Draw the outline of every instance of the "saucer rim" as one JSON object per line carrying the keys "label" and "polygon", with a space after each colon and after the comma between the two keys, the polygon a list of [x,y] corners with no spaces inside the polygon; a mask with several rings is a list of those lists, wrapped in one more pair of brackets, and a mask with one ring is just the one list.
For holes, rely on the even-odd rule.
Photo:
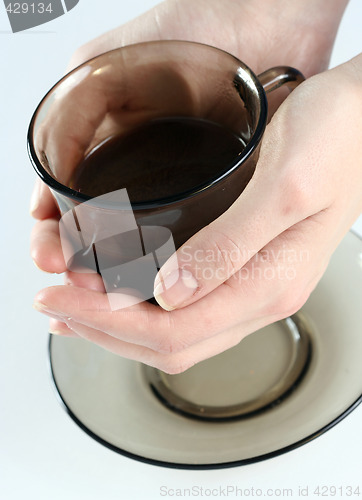
{"label": "saucer rim", "polygon": [[362,394],[344,411],[338,416],[320,429],[300,440],[274,451],[249,458],[225,462],[216,462],[205,464],[197,464],[170,462],[146,457],[128,451],[122,448],[116,446],[97,435],[78,419],[69,407],[63,398],[56,382],[55,377],[51,363],[51,347],[53,335],[50,333],[48,344],[48,364],[51,376],[52,385],[58,399],[69,417],[88,435],[96,441],[111,450],[133,460],[151,465],[174,469],[195,470],[211,470],[229,468],[247,465],[271,459],[294,450],[312,441],[333,428],[357,408],[362,402]]}
{"label": "saucer rim", "polygon": [[[136,461],[156,466],[174,469],[199,470],[206,470],[230,468],[256,463],[279,456],[294,450],[314,440],[334,427],[343,420],[362,403],[362,393],[358,396],[356,400],[339,415],[324,426],[316,430],[307,436],[293,443],[267,453],[248,458],[225,462],[217,462],[196,464],[180,462],[172,462],[149,458],[130,452],[111,443],[96,434],[77,418],[65,401],[56,382],[51,360],[51,348],[53,336],[54,335],[50,334],[48,344],[48,367],[50,372],[53,389],[59,401],[71,419],[88,435],[96,441],[111,450],[126,457]],[[346,234],[351,233],[362,242],[362,236],[357,233],[352,229]]]}

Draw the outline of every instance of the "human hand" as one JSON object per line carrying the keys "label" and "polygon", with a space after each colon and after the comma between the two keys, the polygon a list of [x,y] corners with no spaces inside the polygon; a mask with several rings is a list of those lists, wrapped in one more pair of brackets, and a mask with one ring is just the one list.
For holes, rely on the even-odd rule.
{"label": "human hand", "polygon": [[361,105],[362,55],[345,64],[311,78],[299,86],[280,107],[266,130],[255,174],[243,193],[227,212],[194,236],[177,251],[179,268],[186,278],[187,288],[182,279],[167,290],[168,276],[175,270],[166,263],[159,274],[166,289],[157,299],[170,313],[146,303],[111,312],[106,295],[101,290],[100,277],[93,276],[92,286],[84,290],[78,276],[71,276],[73,286],[51,287],[40,292],[36,299],[38,309],[52,317],[51,326],[61,334],[78,335],[116,353],[157,367],[169,373],[178,373],[198,362],[237,344],[248,334],[264,326],[294,313],[302,306],[322,275],[334,250],[362,209],[362,147],[360,139],[362,131]]}
{"label": "human hand", "polygon": [[[101,53],[117,47],[137,42],[161,39],[181,39],[201,42],[221,48],[237,56],[253,69],[256,74],[276,65],[288,65],[297,67],[307,77],[326,68],[339,22],[348,0],[335,0],[332,10],[329,0],[299,0],[292,2],[281,0],[274,2],[263,0],[246,0],[238,2],[231,0],[167,0],[131,22],[107,33],[79,48],[71,59],[68,70]],[[32,233],[31,256],[38,267],[47,272],[63,273],[67,271],[60,245],[58,227],[59,214],[53,198],[47,186],[38,179],[35,185],[31,202],[31,213],[38,221]]]}
{"label": "human hand", "polygon": [[[335,33],[346,1],[339,0],[333,9],[322,9],[326,1],[293,3],[280,0],[279,9],[262,0],[240,3],[210,2],[185,0],[181,2],[167,1],[136,20],[101,37],[80,48],[72,59],[69,69],[102,52],[125,44],[160,38],[176,38],[194,40],[217,46],[237,55],[258,73],[271,66],[278,64],[294,65],[302,70],[306,76],[324,69],[327,64]],[[113,316],[114,323],[107,331],[115,336],[103,334],[103,320],[92,313],[98,310],[107,312],[108,303],[105,299],[103,284],[98,276],[66,273],[66,283],[72,283],[73,287],[51,289],[38,296],[39,301],[51,307],[52,313],[51,328],[63,334],[73,335],[77,325],[78,333],[120,354],[142,360],[172,372],[181,371],[191,364],[223,350],[238,342],[241,334],[245,335],[266,324],[263,316],[259,321],[245,319],[243,329],[230,327],[234,320],[224,319],[225,312],[217,300],[213,306],[214,315],[209,317],[208,303],[199,301],[198,309],[187,308],[182,311],[182,318],[176,310],[170,315],[147,304],[128,309],[125,315]],[[39,220],[34,229],[32,239],[32,256],[39,267],[50,272],[64,272],[66,268],[60,245],[58,227],[58,212],[48,188],[38,181],[33,196],[33,215]],[[79,304],[79,311],[86,312],[90,327],[83,323],[83,316],[74,317],[69,310],[69,299],[71,304]],[[143,318],[134,332],[134,321]],[[118,332],[123,329],[130,332],[124,337]],[[184,339],[181,333],[186,328],[189,334]],[[50,292],[55,294],[56,303],[52,303]],[[204,318],[197,329],[200,315]],[[284,41],[288,40],[287,51]],[[216,336],[215,331],[224,333]]]}

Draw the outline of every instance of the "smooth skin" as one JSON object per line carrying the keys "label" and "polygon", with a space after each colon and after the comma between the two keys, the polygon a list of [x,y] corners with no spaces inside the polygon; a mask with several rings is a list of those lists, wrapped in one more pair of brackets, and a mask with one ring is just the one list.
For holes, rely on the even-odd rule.
{"label": "smooth skin", "polygon": [[295,313],[305,302],[325,271],[331,255],[362,209],[362,54],[334,69],[325,72],[336,32],[347,1],[343,0],[274,1],[260,0],[174,0],[164,2],[135,20],[106,34],[78,49],[72,58],[69,69],[104,51],[134,42],[156,39],[182,39],[198,41],[219,47],[239,57],[257,73],[276,65],[291,65],[301,70],[308,79],[289,95],[266,128],[255,174],[244,192],[222,216],[196,234],[177,251],[177,267],[174,259],[164,265],[155,283],[155,295],[162,308],[145,303],[127,307],[128,295],[124,293],[124,309],[111,311],[100,276],[67,272],[60,244],[58,226],[59,213],[48,188],[37,181],[32,198],[32,214],[38,220],[32,233],[31,254],[38,267],[48,272],[65,273],[65,285],[46,288],[35,297],[35,308],[51,317],[50,330],[58,335],[80,336],[122,356],[144,362],[168,373],[180,373],[195,364],[237,344],[247,335],[266,325]]}

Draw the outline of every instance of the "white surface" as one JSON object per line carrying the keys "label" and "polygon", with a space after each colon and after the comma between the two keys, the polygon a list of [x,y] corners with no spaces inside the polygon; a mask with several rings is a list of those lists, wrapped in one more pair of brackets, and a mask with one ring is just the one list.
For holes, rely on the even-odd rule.
{"label": "white surface", "polygon": [[[245,467],[215,471],[188,471],[164,469],[133,461],[104,448],[81,431],[65,414],[53,393],[47,366],[47,319],[34,311],[31,306],[34,294],[42,287],[61,282],[61,278],[44,274],[37,270],[28,256],[29,236],[33,222],[28,215],[28,203],[35,175],[26,154],[26,132],[31,115],[40,98],[62,74],[69,58],[75,48],[104,31],[124,22],[149,8],[156,2],[149,0],[133,0],[131,4],[121,0],[81,0],[74,10],[50,23],[22,33],[11,34],[4,8],[0,4],[0,40],[1,54],[0,107],[1,131],[0,165],[2,177],[1,194],[2,209],[0,217],[2,230],[0,291],[1,296],[0,379],[0,498],[5,500],[32,499],[42,500],[151,499],[163,498],[161,488],[199,488],[193,496],[202,496],[201,488],[260,488],[271,497],[283,497],[283,492],[277,490],[269,495],[267,490],[291,488],[296,498],[300,487],[309,487],[310,499],[315,486],[360,486],[362,495],[361,465],[362,461],[361,406],[335,428],[302,448],[274,459]],[[351,0],[343,21],[332,60],[333,66],[362,51],[362,0]],[[224,497],[213,490],[211,497]],[[229,498],[237,497],[235,491],[229,493]],[[360,218],[359,230],[362,235],[362,222]]]}

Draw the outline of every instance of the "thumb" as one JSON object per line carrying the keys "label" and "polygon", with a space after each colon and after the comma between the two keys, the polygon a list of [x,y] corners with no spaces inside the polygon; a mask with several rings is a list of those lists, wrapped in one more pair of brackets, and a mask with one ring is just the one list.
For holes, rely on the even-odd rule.
{"label": "thumb", "polygon": [[162,267],[155,279],[154,296],[160,306],[169,311],[189,305],[208,294],[237,272],[259,251],[277,236],[300,220],[300,211],[297,207],[296,190],[278,176],[272,175],[275,170],[269,157],[268,165],[261,165],[260,161],[252,179],[242,194],[224,214],[190,238]]}

